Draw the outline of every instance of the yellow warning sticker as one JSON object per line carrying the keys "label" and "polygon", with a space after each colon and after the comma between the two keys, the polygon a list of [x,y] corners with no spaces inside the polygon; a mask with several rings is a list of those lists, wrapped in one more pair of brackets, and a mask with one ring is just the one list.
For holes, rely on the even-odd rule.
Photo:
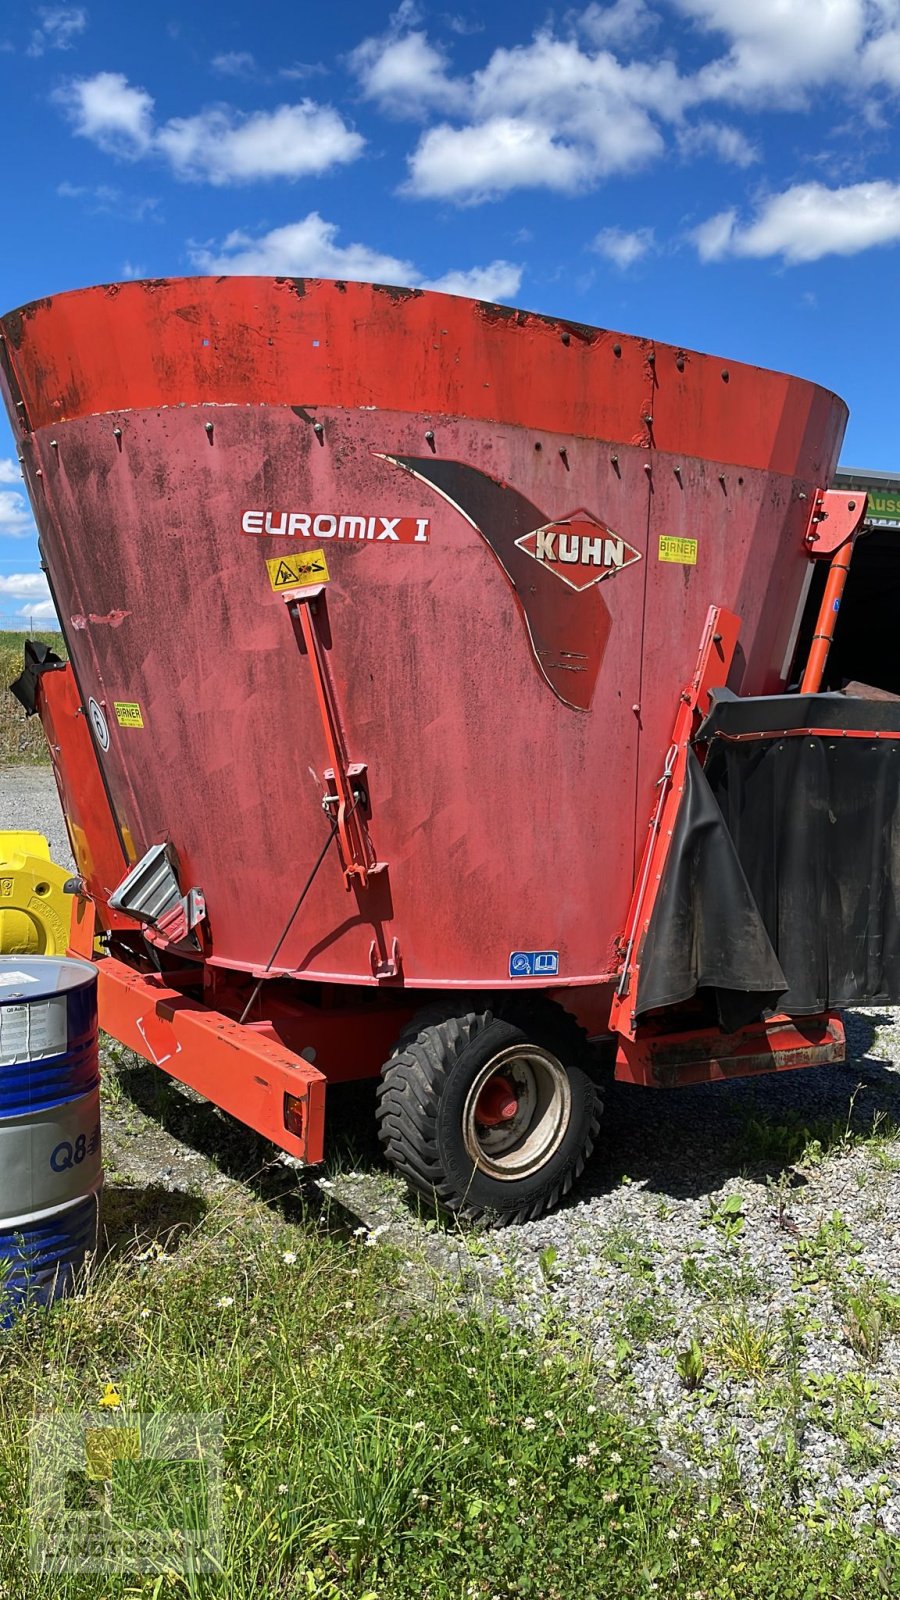
{"label": "yellow warning sticker", "polygon": [[329,582],[329,576],[324,552],[320,549],[295,552],[266,561],[271,587],[275,592]]}
{"label": "yellow warning sticker", "polygon": [[693,538],[666,536],[659,536],[659,561],[689,565],[694,565],[697,561],[698,541]]}
{"label": "yellow warning sticker", "polygon": [[114,708],[118,724],[122,727],[129,728],[143,729],[144,725],[140,703],[134,702],[124,702],[114,701]]}

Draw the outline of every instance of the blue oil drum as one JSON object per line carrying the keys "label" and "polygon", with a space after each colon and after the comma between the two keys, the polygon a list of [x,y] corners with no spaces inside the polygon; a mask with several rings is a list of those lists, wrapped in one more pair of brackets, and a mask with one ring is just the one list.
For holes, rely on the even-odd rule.
{"label": "blue oil drum", "polygon": [[66,958],[0,956],[0,1325],[6,1325],[25,1304],[46,1303],[67,1291],[87,1253],[96,1249],[102,1172],[101,1166],[96,967],[85,961]]}

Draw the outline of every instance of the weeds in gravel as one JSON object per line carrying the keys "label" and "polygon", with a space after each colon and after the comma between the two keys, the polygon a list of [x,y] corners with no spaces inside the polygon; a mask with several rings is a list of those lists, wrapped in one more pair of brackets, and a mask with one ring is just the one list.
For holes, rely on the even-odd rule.
{"label": "weeds in gravel", "polygon": [[865,1278],[858,1277],[853,1279],[850,1287],[836,1293],[835,1298],[837,1306],[842,1314],[845,1334],[851,1347],[870,1365],[877,1364],[881,1356],[884,1340],[900,1332],[900,1296],[890,1290],[884,1281],[875,1277]]}
{"label": "weeds in gravel", "polygon": [[683,1387],[690,1392],[699,1388],[703,1382],[708,1370],[708,1363],[701,1344],[696,1337],[692,1337],[688,1344],[676,1353],[676,1370]]}
{"label": "weeds in gravel", "polygon": [[654,1274],[653,1246],[648,1247],[645,1241],[624,1227],[618,1227],[612,1231],[602,1247],[601,1254],[606,1261],[619,1268],[631,1278],[637,1281],[653,1280]]}
{"label": "weeds in gravel", "polygon": [[715,1303],[745,1302],[756,1298],[764,1292],[765,1285],[758,1270],[742,1256],[737,1257],[704,1259],[692,1249],[684,1257],[681,1264],[681,1276],[686,1287],[702,1296],[705,1300]]}
{"label": "weeds in gravel", "polygon": [[807,1413],[809,1420],[824,1428],[844,1444],[846,1464],[851,1470],[866,1471],[879,1466],[886,1458],[889,1449],[880,1433],[884,1426],[884,1415],[879,1389],[870,1379],[859,1373],[851,1373],[843,1376],[831,1374],[809,1374],[803,1379],[802,1390],[803,1398],[808,1402]]}
{"label": "weeds in gravel", "polygon": [[773,1163],[786,1167],[816,1167],[829,1157],[845,1155],[854,1148],[867,1146],[874,1152],[883,1151],[900,1133],[900,1124],[882,1108],[867,1114],[865,1108],[858,1109],[858,1101],[867,1086],[859,1083],[850,1097],[846,1113],[841,1116],[807,1119],[798,1113],[787,1113],[777,1122],[757,1115],[747,1118],[737,1146],[742,1157],[754,1164]]}
{"label": "weeds in gravel", "polygon": [[795,1283],[801,1286],[815,1286],[822,1282],[837,1281],[849,1257],[858,1255],[863,1246],[854,1237],[840,1211],[836,1210],[821,1221],[815,1234],[798,1236],[790,1240],[786,1248],[792,1261]]}
{"label": "weeds in gravel", "polygon": [[745,1228],[744,1203],[740,1194],[733,1193],[718,1201],[710,1200],[704,1223],[715,1228],[729,1244],[736,1242]]}
{"label": "weeds in gravel", "polygon": [[778,1362],[780,1349],[777,1335],[767,1322],[760,1325],[753,1322],[744,1311],[731,1310],[723,1318],[715,1331],[713,1349],[716,1358],[721,1366],[734,1376],[758,1382],[767,1377]]}
{"label": "weeds in gravel", "polygon": [[672,1332],[675,1326],[675,1319],[669,1301],[657,1292],[637,1295],[624,1301],[613,1325],[631,1344],[643,1345],[649,1342],[662,1339]]}

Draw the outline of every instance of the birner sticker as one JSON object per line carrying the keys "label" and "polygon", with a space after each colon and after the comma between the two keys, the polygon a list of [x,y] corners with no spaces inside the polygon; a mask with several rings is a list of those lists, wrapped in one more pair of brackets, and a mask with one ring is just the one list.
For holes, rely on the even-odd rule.
{"label": "birner sticker", "polygon": [[117,722],[120,727],[127,728],[143,729],[144,725],[141,707],[138,702],[123,702],[115,701],[114,706]]}
{"label": "birner sticker", "polygon": [[264,510],[249,510],[242,513],[241,532],[252,537],[282,537],[294,539],[332,539],[361,542],[395,542],[409,544],[430,542],[430,518],[416,517]]}

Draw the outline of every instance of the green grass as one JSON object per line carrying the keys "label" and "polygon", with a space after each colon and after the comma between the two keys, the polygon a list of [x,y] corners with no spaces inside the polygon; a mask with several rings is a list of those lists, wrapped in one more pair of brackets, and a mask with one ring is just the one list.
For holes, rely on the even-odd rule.
{"label": "green grass", "polygon": [[24,644],[27,637],[36,638],[49,645],[63,658],[66,653],[61,633],[51,631],[33,635],[2,631],[0,635],[0,764],[44,764],[50,761],[40,720],[36,717],[28,718],[20,705],[8,691],[8,686],[22,670]]}
{"label": "green grass", "polygon": [[[548,1600],[652,1600],[657,1594],[730,1600],[811,1600],[815,1596],[867,1598],[894,1591],[900,1570],[896,1545],[843,1519],[801,1527],[777,1500],[750,1508],[731,1484],[702,1490],[657,1469],[655,1436],[620,1413],[579,1341],[552,1320],[542,1335],[525,1335],[483,1306],[459,1315],[422,1263],[408,1264],[382,1238],[373,1248],[354,1236],[337,1207],[288,1225],[263,1207],[260,1215],[232,1211],[226,1199],[160,1250],[147,1235],[118,1246],[84,1283],[82,1296],[21,1320],[0,1342],[0,1594],[38,1600],[277,1596],[281,1600],[466,1600],[533,1596]],[[130,1413],[222,1412],[225,1511],[217,1569],[213,1574],[39,1575],[28,1571],[27,1443],[33,1414],[96,1407],[108,1382],[116,1385],[123,1422]],[[163,1479],[145,1464],[122,1461],[105,1483],[84,1476],[70,1485],[69,1505],[108,1508],[126,1526],[190,1522],[202,1484],[184,1470]],[[135,1207],[113,1192],[107,1210],[113,1229]]]}

